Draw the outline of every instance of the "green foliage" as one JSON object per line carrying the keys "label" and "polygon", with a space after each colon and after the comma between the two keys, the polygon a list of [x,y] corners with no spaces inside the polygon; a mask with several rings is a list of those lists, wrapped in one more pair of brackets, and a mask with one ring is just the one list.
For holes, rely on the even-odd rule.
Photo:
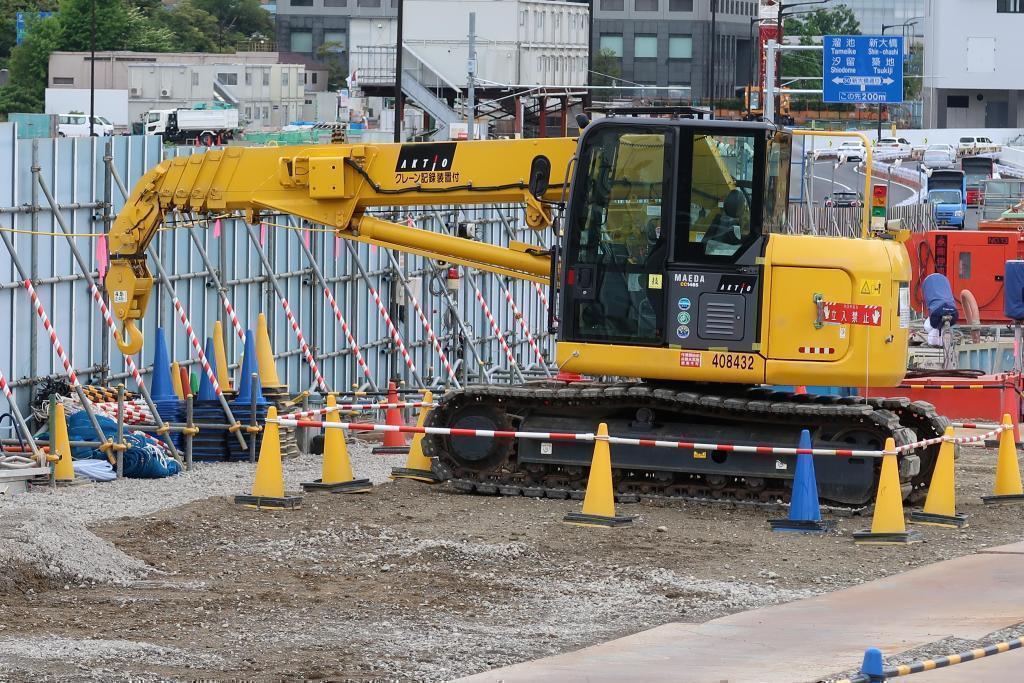
{"label": "green foliage", "polygon": [[344,49],[344,44],[334,41],[329,41],[322,44],[318,49],[316,53],[317,57],[328,66],[328,90],[333,90],[346,87],[345,80],[348,74],[346,67],[342,62],[342,56]]}
{"label": "green foliage", "polygon": [[[0,90],[0,112],[33,112],[42,110],[50,53],[54,51],[122,50],[160,52],[181,51],[210,52],[233,52],[236,44],[247,39],[273,36],[273,20],[256,0],[183,0],[169,9],[158,0],[95,0],[95,31],[93,20],[93,0],[0,0],[0,60],[8,56],[9,85]],[[15,15],[17,11],[35,12],[40,10],[56,10],[58,15],[44,20],[29,18],[23,45],[15,46]]]}
{"label": "green foliage", "polygon": [[[799,36],[800,45],[819,44],[822,35],[861,35],[860,24],[850,8],[844,4],[828,9],[819,9],[799,17],[792,17],[785,20],[785,35],[790,37]],[[786,52],[782,62],[782,78],[805,77],[821,77],[823,72],[822,67],[822,53],[817,51]],[[792,107],[797,108],[806,106],[817,107],[822,104],[821,98],[816,96],[793,98]],[[821,88],[821,80],[805,80],[796,82],[790,87],[799,88]]]}
{"label": "green foliage", "polygon": [[609,48],[602,48],[597,55],[594,56],[592,64],[593,75],[592,76],[592,84],[600,86],[609,86],[614,85],[616,81],[621,75],[621,58],[617,56],[613,50]]}
{"label": "green foliage", "polygon": [[49,55],[59,43],[61,36],[61,27],[55,16],[41,20],[33,18],[27,22],[25,39],[23,43],[12,50],[9,62],[9,84],[0,89],[0,110],[5,113],[13,111],[37,112],[43,109]]}

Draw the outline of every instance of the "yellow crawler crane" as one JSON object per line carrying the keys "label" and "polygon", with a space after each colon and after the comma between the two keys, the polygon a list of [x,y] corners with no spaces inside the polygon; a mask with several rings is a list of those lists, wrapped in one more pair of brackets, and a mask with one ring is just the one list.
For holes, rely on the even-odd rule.
{"label": "yellow crawler crane", "polygon": [[[794,446],[805,427],[819,447],[880,449],[888,436],[900,443],[942,435],[947,423],[926,403],[853,397],[792,395],[762,385],[892,386],[904,377],[908,332],[910,266],[904,246],[894,239],[858,239],[780,234],[787,210],[791,133],[767,123],[609,117],[587,126],[580,138],[263,148],[228,148],[165,161],[141,178],[111,232],[112,267],[106,281],[115,314],[125,325],[123,352],[137,352],[142,340],[135,323],[144,313],[152,285],[145,251],[167,212],[243,211],[252,224],[263,214],[286,213],[336,228],[338,236],[551,285],[559,369],[615,381],[537,382],[519,386],[470,386],[447,394],[430,418],[433,426],[588,433],[605,421],[613,434],[694,442]],[[611,453],[619,493],[765,501],[786,500],[795,465],[790,458],[717,451],[614,446]],[[423,443],[438,473],[465,490],[563,498],[585,487],[590,452],[585,443],[430,437]],[[549,252],[519,243],[494,245],[390,222],[364,213],[374,206],[501,203],[524,203],[528,225],[540,231],[561,224]],[[822,457],[815,462],[823,499],[856,506],[872,499],[878,473],[873,459]],[[905,494],[925,488],[937,450],[901,455],[900,472]]]}

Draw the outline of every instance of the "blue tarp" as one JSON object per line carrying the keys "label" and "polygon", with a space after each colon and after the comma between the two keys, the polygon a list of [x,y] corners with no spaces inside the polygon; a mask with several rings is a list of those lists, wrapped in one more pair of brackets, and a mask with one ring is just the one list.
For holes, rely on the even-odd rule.
{"label": "blue tarp", "polygon": [[[180,464],[172,458],[168,457],[162,447],[153,439],[143,434],[126,431],[124,437],[128,447],[123,456],[124,466],[124,476],[132,478],[161,478],[178,474],[180,470]],[[67,417],[68,433],[71,441],[97,441],[97,436],[85,411],[80,411]],[[72,448],[72,458],[77,459],[88,459],[107,460],[107,455],[102,450],[83,447]],[[115,421],[102,415],[95,416],[105,436],[117,441],[117,425]],[[48,439],[48,434],[44,433],[39,438]]]}
{"label": "blue tarp", "polygon": [[1024,320],[1024,261],[1016,260],[1006,261],[1005,268],[1004,311],[1007,317],[1012,320]]}

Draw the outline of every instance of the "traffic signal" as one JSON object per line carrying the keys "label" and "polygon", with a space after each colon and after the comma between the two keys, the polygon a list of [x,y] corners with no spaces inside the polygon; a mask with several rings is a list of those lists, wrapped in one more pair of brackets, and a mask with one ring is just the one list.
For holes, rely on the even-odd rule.
{"label": "traffic signal", "polygon": [[872,190],[872,197],[871,214],[872,218],[880,218],[884,221],[887,214],[887,195],[888,189],[886,184],[874,184]]}

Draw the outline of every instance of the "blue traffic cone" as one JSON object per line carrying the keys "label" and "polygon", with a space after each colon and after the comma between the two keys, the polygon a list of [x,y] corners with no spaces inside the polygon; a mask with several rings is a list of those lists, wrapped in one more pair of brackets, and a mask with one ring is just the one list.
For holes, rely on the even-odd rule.
{"label": "blue traffic cone", "polygon": [[152,400],[157,401],[180,401],[174,390],[170,374],[171,364],[163,328],[157,327],[155,341],[155,351],[153,359],[153,377],[150,389]]}
{"label": "blue traffic cone", "polygon": [[[204,369],[200,376],[200,384],[197,396],[197,401],[217,401],[217,395],[208,374]],[[216,376],[217,370],[213,339],[207,336],[205,347],[205,354],[207,362],[209,363],[213,374]]]}
{"label": "blue traffic cone", "polygon": [[837,523],[833,520],[822,520],[821,515],[812,453],[812,445],[809,431],[805,429],[801,433],[798,448],[796,470],[793,483],[789,514],[787,519],[768,520],[773,531],[789,531],[810,533],[830,531]]}
{"label": "blue traffic cone", "polygon": [[[252,394],[256,393],[256,404],[260,406],[268,405],[263,395],[260,380],[258,376],[258,368],[256,353],[255,336],[252,330],[247,330],[245,340],[244,351],[238,384],[238,395],[234,403],[243,406],[249,406],[252,402]],[[254,383],[253,374],[257,374]]]}
{"label": "blue traffic cone", "polygon": [[878,648],[871,647],[865,651],[862,665],[859,673],[868,678],[871,683],[885,681],[887,677],[885,671],[882,653]]}

